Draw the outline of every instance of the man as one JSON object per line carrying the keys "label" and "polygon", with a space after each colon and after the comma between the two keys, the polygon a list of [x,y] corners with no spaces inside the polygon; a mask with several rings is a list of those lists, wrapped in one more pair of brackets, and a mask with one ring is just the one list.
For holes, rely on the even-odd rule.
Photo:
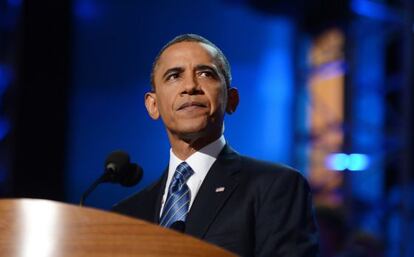
{"label": "man", "polygon": [[166,227],[172,227],[184,223],[184,232],[222,247],[242,256],[304,256],[309,257],[318,255],[317,236],[312,211],[311,197],[307,183],[299,173],[287,167],[260,161],[240,155],[229,146],[223,135],[223,125],[225,113],[231,114],[236,110],[239,100],[238,90],[230,86],[231,76],[229,63],[221,50],[205,38],[191,33],[177,37],[165,45],[155,60],[151,78],[153,90],[145,95],[145,104],[149,114],[155,120],[161,118],[166,128],[171,147],[169,165],[163,176],[154,184],[114,206],[114,211],[156,223]]}

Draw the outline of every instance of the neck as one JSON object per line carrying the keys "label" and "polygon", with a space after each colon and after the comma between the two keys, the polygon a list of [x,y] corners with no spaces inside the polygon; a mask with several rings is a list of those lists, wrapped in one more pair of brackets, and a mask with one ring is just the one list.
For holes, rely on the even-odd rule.
{"label": "neck", "polygon": [[177,157],[182,160],[185,160],[194,153],[202,148],[218,139],[221,135],[221,133],[216,135],[211,135],[207,137],[201,137],[193,139],[184,139],[176,137],[169,135],[170,142],[172,150]]}

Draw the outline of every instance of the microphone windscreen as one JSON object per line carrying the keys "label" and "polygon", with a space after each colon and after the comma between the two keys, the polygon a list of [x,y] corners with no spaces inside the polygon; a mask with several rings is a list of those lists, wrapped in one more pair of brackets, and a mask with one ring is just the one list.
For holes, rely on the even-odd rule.
{"label": "microphone windscreen", "polygon": [[105,160],[104,173],[101,178],[101,182],[104,182],[119,183],[124,175],[123,174],[127,172],[130,164],[130,159],[129,155],[125,152],[119,150],[111,153]]}
{"label": "microphone windscreen", "polygon": [[113,152],[106,158],[105,163],[105,169],[109,169],[118,170],[122,169],[127,168],[130,162],[130,158],[129,156],[126,152],[118,150]]}
{"label": "microphone windscreen", "polygon": [[120,180],[120,184],[123,186],[130,187],[136,185],[141,179],[143,175],[143,169],[138,165],[134,163],[131,163],[128,168],[123,174],[119,174],[122,176]]}

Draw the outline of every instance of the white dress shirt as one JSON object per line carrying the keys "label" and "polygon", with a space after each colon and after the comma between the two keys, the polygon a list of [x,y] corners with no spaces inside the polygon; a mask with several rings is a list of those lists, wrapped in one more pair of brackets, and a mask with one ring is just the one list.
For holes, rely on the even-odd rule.
{"label": "white dress shirt", "polygon": [[161,216],[168,193],[168,190],[172,179],[176,169],[179,164],[184,161],[193,169],[194,173],[188,180],[186,184],[188,185],[190,193],[190,203],[189,207],[190,209],[202,183],[208,172],[226,143],[224,136],[223,134],[219,139],[209,144],[193,154],[185,160],[180,160],[173,152],[170,148],[170,156],[168,174],[166,185],[164,191],[161,205],[160,216]]}

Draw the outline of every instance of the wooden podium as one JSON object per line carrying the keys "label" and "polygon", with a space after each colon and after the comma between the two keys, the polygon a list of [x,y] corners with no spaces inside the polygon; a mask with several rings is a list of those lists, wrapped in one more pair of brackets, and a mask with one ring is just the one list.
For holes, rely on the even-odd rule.
{"label": "wooden podium", "polygon": [[183,234],[154,225],[147,222],[112,213],[46,200],[24,199],[15,200],[9,199],[0,200],[0,256],[11,257],[54,257],[69,256],[73,257],[86,256],[90,257],[97,256],[143,256],[147,257],[158,256],[179,256],[212,257],[219,256],[225,257],[236,256],[218,247]]}

